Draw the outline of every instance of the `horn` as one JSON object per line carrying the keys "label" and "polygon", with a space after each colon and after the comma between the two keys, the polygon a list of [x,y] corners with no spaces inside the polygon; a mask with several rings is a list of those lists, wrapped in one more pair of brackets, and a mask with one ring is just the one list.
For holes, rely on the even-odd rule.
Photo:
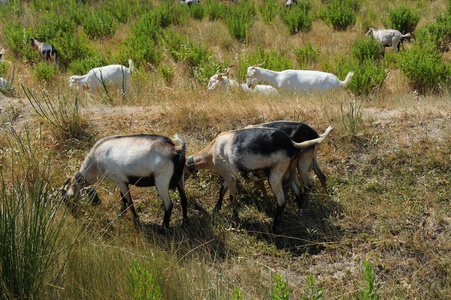
{"label": "horn", "polygon": [[236,66],[232,64],[233,65],[229,65],[225,73],[226,74],[222,74],[225,76],[229,76],[228,75],[232,67]]}

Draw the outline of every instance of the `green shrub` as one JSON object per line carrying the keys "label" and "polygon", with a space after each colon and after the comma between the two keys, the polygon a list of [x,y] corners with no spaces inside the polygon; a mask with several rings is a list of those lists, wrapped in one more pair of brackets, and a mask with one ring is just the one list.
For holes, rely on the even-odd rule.
{"label": "green shrub", "polygon": [[317,288],[314,282],[314,281],[313,277],[309,274],[308,276],[307,274],[306,285],[306,289],[308,293],[308,296],[303,296],[302,300],[318,300],[323,298],[323,288]]}
{"label": "green shrub", "polygon": [[389,12],[389,20],[384,25],[388,28],[390,28],[398,30],[404,34],[413,32],[420,20],[420,14],[416,11],[412,11],[409,7],[401,6]]}
{"label": "green shrub", "polygon": [[368,37],[366,38],[359,38],[354,41],[351,47],[353,57],[357,59],[361,63],[366,60],[371,60],[376,61],[382,58],[382,54],[380,46],[378,42],[373,38]]}
{"label": "green shrub", "polygon": [[205,9],[203,5],[192,5],[189,9],[190,16],[194,19],[198,20],[202,20],[204,17],[205,13]]}
{"label": "green shrub", "polygon": [[360,300],[373,300],[371,299],[378,300],[379,298],[379,290],[380,286],[379,284],[375,285],[376,276],[374,273],[373,267],[370,262],[366,261],[365,262],[364,274],[367,285],[365,288],[358,286],[359,290],[358,292],[354,293],[354,295],[355,299]]}
{"label": "green shrub", "polygon": [[80,56],[80,58],[73,60],[70,64],[70,68],[74,74],[86,74],[92,69],[96,67],[102,66],[107,64],[106,60],[99,54],[95,55],[86,57],[84,56]]}
{"label": "green shrub", "polygon": [[400,66],[403,72],[412,83],[414,88],[421,93],[432,92],[436,92],[443,88],[443,85],[449,81],[449,71],[440,54],[434,45],[429,43],[422,43],[416,42],[414,46],[410,47],[400,58]]}
{"label": "green shrub", "polygon": [[282,278],[279,274],[274,274],[274,280],[275,282],[272,288],[271,293],[271,299],[274,300],[288,300],[291,293],[291,289],[288,286],[288,284],[286,280]]}
{"label": "green shrub", "polygon": [[172,66],[168,65],[163,65],[162,67],[161,65],[160,71],[163,78],[164,79],[166,84],[169,85],[171,84],[175,75],[174,69]]}
{"label": "green shrub", "polygon": [[58,60],[60,66],[66,66],[70,65],[72,70],[77,73],[81,69],[72,69],[72,66],[76,66],[78,60],[83,60],[91,58],[100,56],[94,48],[90,45],[88,36],[82,31],[76,33],[66,32],[61,34],[55,42],[55,47],[57,47],[58,53]]}
{"label": "green shrub", "polygon": [[333,0],[328,3],[326,8],[319,11],[319,18],[323,20],[327,24],[331,25],[336,31],[343,31],[350,27],[354,26],[356,21],[356,12],[359,8],[359,2],[356,0]]}
{"label": "green shrub", "polygon": [[272,24],[272,23],[276,17],[279,12],[278,4],[279,3],[274,0],[263,0],[263,2],[261,6],[259,6],[259,11],[261,16],[264,23],[268,24]]}
{"label": "green shrub", "polygon": [[[182,25],[186,22],[187,16],[189,12],[186,7],[181,6],[174,2],[167,2],[160,5],[153,11],[155,17],[158,23],[161,28],[166,28],[172,25]],[[152,12],[148,12],[151,14]]]}
{"label": "green shrub", "polygon": [[280,16],[284,23],[287,28],[292,35],[300,32],[308,32],[311,30],[313,19],[311,12],[311,3],[307,2],[302,1],[302,2],[296,4],[285,8],[280,11]]}
{"label": "green shrub", "polygon": [[134,298],[132,299],[143,300],[158,300],[163,299],[163,295],[154,275],[146,269],[145,270],[136,259],[133,264],[128,269],[127,275],[128,285],[128,290]]}
{"label": "green shrub", "polygon": [[10,23],[4,30],[4,32],[6,37],[6,41],[9,47],[16,58],[18,58],[22,56],[28,60],[32,60],[33,56],[34,56],[34,52],[31,48],[28,39],[29,35],[30,37],[30,32],[23,26],[19,23]]}
{"label": "green shrub", "polygon": [[321,48],[319,45],[315,50],[312,43],[310,42],[306,42],[305,44],[293,49],[293,53],[297,62],[299,63],[300,69],[305,69],[308,63],[316,63],[321,53]]}
{"label": "green shrub", "polygon": [[36,64],[32,67],[32,74],[37,80],[42,81],[50,81],[54,78],[57,73],[57,68],[52,64],[48,64],[45,62],[41,62]]}
{"label": "green shrub", "polygon": [[250,27],[253,25],[254,18],[256,11],[254,6],[254,2],[245,2],[239,5],[230,6],[225,17],[225,22],[228,29],[230,35],[235,39],[242,42],[246,41]]}
{"label": "green shrub", "polygon": [[228,6],[224,3],[221,1],[213,0],[209,0],[204,4],[205,8],[205,12],[208,17],[210,21],[220,20],[221,19],[225,19],[228,10]]}
{"label": "green shrub", "polygon": [[437,47],[440,52],[445,52],[450,50],[451,34],[451,15],[447,14],[448,15],[439,15],[435,23],[431,23],[427,24],[423,27],[417,30],[415,36],[416,40],[421,43],[433,43]]}
{"label": "green shrub", "polygon": [[108,11],[103,9],[92,8],[87,14],[83,20],[81,26],[83,27],[84,31],[91,39],[95,38],[113,36],[118,26],[114,22],[114,18],[112,14]]}

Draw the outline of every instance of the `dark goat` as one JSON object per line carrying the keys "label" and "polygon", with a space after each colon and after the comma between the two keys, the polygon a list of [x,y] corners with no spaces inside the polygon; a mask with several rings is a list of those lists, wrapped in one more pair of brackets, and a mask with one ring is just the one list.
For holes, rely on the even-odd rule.
{"label": "dark goat", "polygon": [[58,53],[54,46],[52,45],[40,42],[35,38],[30,38],[30,40],[31,46],[33,50],[38,50],[39,53],[42,59],[48,63],[55,63],[55,65],[58,65]]}

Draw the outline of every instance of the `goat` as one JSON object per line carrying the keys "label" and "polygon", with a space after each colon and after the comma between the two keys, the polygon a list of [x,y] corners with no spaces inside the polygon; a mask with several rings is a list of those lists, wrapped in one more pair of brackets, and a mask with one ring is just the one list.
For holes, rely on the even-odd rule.
{"label": "goat", "polygon": [[91,93],[94,93],[96,89],[109,84],[122,87],[124,90],[128,90],[132,73],[133,73],[134,67],[133,61],[129,58],[129,68],[117,64],[100,67],[95,68],[90,70],[87,74],[79,76],[78,75],[74,75],[69,78],[69,87],[73,88],[74,87],[80,85],[84,85],[89,87]]}
{"label": "goat", "polygon": [[[79,170],[72,177],[68,178],[61,189],[63,196],[63,201],[73,210],[80,198],[79,192],[81,188],[88,186],[102,179],[115,183],[119,187],[122,201],[121,216],[129,207],[132,213],[135,226],[139,227],[139,219],[134,207],[129,190],[129,184],[142,187],[156,186],[159,195],[163,202],[165,211],[163,222],[163,226],[168,228],[173,205],[169,195],[169,189],[177,189],[180,195],[183,213],[183,221],[187,222],[187,200],[184,190],[184,171],[186,148],[186,141],[176,133],[173,139],[181,144],[177,147],[172,140],[166,137],[155,135],[142,134],[140,135],[119,135],[107,137],[100,140],[94,145],[85,158]],[[99,199],[95,191],[92,187],[89,191],[93,204],[99,204]],[[73,202],[69,201],[74,198]]]}
{"label": "goat", "polygon": [[[295,171],[295,159],[301,150],[314,146],[322,142],[329,134],[333,127],[328,128],[325,133],[318,138],[300,143],[293,142],[285,132],[276,129],[264,127],[256,128],[247,128],[223,133],[219,135],[203,149],[197,153],[187,158],[185,173],[193,173],[199,169],[212,169],[223,177],[226,185],[229,189],[233,207],[233,215],[237,218],[236,180],[240,175],[255,174],[259,177],[264,176],[268,178],[272,190],[277,200],[277,208],[273,223],[273,230],[277,230],[286,203],[282,183],[290,181],[295,189],[299,189],[296,176],[292,176]],[[220,209],[217,204],[215,211]]]}
{"label": "goat", "polygon": [[185,4],[189,6],[189,7],[194,4],[200,3],[201,0],[181,0],[180,4],[181,2],[181,4]]}
{"label": "goat", "polygon": [[290,7],[298,2],[296,1],[298,0],[286,0],[284,4],[286,7]]}
{"label": "goat", "polygon": [[[297,168],[301,178],[304,188],[304,193],[302,199],[298,193],[297,197],[299,209],[299,215],[302,215],[308,206],[309,197],[312,184],[309,178],[308,173],[312,168],[318,177],[326,194],[328,194],[326,178],[318,163],[316,151],[316,146],[302,150],[297,158]],[[319,138],[320,136],[314,129],[304,122],[280,121],[272,122],[248,126],[245,128],[265,127],[277,129],[283,131],[294,141],[300,143],[309,140]],[[259,186],[263,194],[266,207],[268,204],[268,198],[264,186],[261,181],[256,181],[259,179],[266,179],[256,174],[247,174],[247,177],[253,177],[256,182],[261,184]],[[221,207],[222,199],[228,187],[224,184],[221,189],[220,193],[219,204],[218,206]]]}
{"label": "goat", "polygon": [[323,92],[347,86],[350,82],[354,73],[352,71],[348,73],[345,81],[340,81],[334,74],[319,71],[305,70],[292,70],[276,71],[260,68],[259,65],[249,66],[247,70],[247,84],[249,88],[253,88],[260,82],[270,85],[277,89],[292,93],[317,92]]}
{"label": "goat", "polygon": [[380,45],[382,52],[383,57],[385,53],[385,47],[389,47],[389,46],[393,47],[395,52],[400,50],[400,47],[404,39],[411,37],[411,33],[403,34],[399,30],[389,29],[378,29],[375,27],[369,29],[369,30],[366,34],[366,36],[370,35],[378,41]]}
{"label": "goat", "polygon": [[211,90],[219,89],[224,90],[230,88],[238,88],[246,92],[253,93],[255,92],[260,94],[267,95],[271,95],[278,94],[277,90],[273,87],[269,85],[259,85],[254,88],[256,89],[251,89],[244,83],[241,84],[234,80],[228,78],[229,70],[235,65],[230,65],[225,73],[216,74],[211,77],[208,85],[208,89]]}
{"label": "goat", "polygon": [[49,64],[51,63],[55,63],[55,65],[58,65],[58,52],[53,45],[51,45],[46,43],[40,42],[35,38],[30,38],[30,40],[31,46],[33,50],[38,50],[39,53],[43,61],[45,61]]}

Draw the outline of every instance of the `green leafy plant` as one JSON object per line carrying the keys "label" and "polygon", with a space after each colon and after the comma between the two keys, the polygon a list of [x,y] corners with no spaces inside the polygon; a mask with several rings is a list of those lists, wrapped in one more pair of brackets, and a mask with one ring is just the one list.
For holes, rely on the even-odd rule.
{"label": "green leafy plant", "polygon": [[340,107],[341,111],[341,117],[342,123],[345,129],[351,136],[355,136],[363,122],[362,116],[361,109],[363,102],[363,100],[359,101],[354,99],[349,102],[349,106],[347,111],[345,111],[343,102]]}
{"label": "green leafy plant", "polygon": [[359,2],[355,0],[331,0],[327,5],[325,9],[320,10],[318,14],[319,18],[325,22],[330,25],[337,31],[343,31],[350,27],[354,26],[356,21],[356,12],[359,7]]}
{"label": "green leafy plant", "polygon": [[128,285],[128,291],[130,292],[134,299],[143,300],[159,300],[163,298],[160,288],[152,273],[142,267],[136,259],[128,269],[127,275]]}
{"label": "green leafy plant", "polygon": [[291,289],[288,286],[288,282],[284,279],[278,274],[274,274],[274,278],[273,276],[275,282],[272,288],[271,293],[271,299],[276,300],[288,300],[291,293]]}
{"label": "green leafy plant", "polygon": [[81,24],[85,32],[91,39],[94,38],[104,37],[111,36],[115,33],[117,26],[114,21],[114,17],[108,10],[94,8],[87,12],[87,13]]}
{"label": "green leafy plant", "polygon": [[41,62],[37,64],[35,64],[32,68],[32,73],[35,78],[40,81],[46,81],[46,82],[50,81],[55,78],[56,75],[58,70],[53,64],[48,64],[45,62]]}
{"label": "green leafy plant", "polygon": [[232,298],[230,299],[235,300],[242,300],[243,298],[241,293],[239,289],[240,288],[234,287],[233,294]]}
{"label": "green leafy plant", "polygon": [[166,84],[169,85],[171,84],[175,75],[174,69],[172,66],[168,65],[163,65],[162,67],[161,65],[160,71],[163,78],[164,79]]}
{"label": "green leafy plant", "polygon": [[359,38],[355,40],[351,46],[352,55],[361,63],[367,60],[376,61],[382,59],[382,54],[380,46],[377,41],[373,38],[368,37],[366,38]]}
{"label": "green leafy plant", "polygon": [[311,12],[312,5],[308,2],[302,1],[301,2],[286,8],[280,11],[280,16],[291,34],[295,34],[299,32],[308,32],[311,30],[313,19]]}
{"label": "green leafy plant", "polygon": [[267,24],[271,24],[274,20],[279,12],[278,4],[279,3],[274,0],[264,0],[262,4],[258,9],[263,21]]}
{"label": "green leafy plant", "polygon": [[221,1],[211,0],[207,0],[205,4],[205,12],[208,17],[210,21],[220,20],[221,19],[225,19],[226,13],[227,15],[228,6],[224,3]]}
{"label": "green leafy plant", "polygon": [[307,296],[303,296],[302,300],[318,300],[323,298],[323,288],[317,288],[314,282],[314,281],[313,277],[309,274],[308,276],[307,274],[306,285],[307,285],[306,289],[308,293],[308,295]]}
{"label": "green leafy plant", "polygon": [[358,285],[359,291],[355,293],[354,294],[355,299],[360,300],[378,300],[379,298],[379,290],[380,286],[379,284],[375,285],[376,278],[373,267],[370,262],[366,261],[365,260],[365,265],[364,270],[365,280],[367,284],[365,288]]}
{"label": "green leafy plant", "polygon": [[408,33],[412,33],[415,29],[420,20],[420,16],[419,12],[411,10],[409,7],[401,6],[389,12],[389,20],[384,25],[388,28],[390,28],[398,30],[404,34]]}
{"label": "green leafy plant", "polygon": [[224,20],[228,29],[230,35],[235,39],[242,42],[246,41],[250,27],[252,26],[254,21],[254,17],[256,13],[254,2],[245,2],[238,6],[231,6],[228,10]]}
{"label": "green leafy plant", "polygon": [[423,27],[418,29],[415,34],[416,41],[420,43],[433,43],[441,53],[446,52],[450,50],[451,32],[451,14],[446,14],[444,15],[439,15],[437,18],[435,23],[431,23],[427,24]]}
{"label": "green leafy plant", "polygon": [[318,45],[316,49],[314,48],[312,43],[311,42],[307,42],[300,46],[296,48],[293,48],[293,53],[295,57],[295,58],[299,64],[301,69],[305,69],[306,65],[310,63],[316,63],[321,53],[321,47]]}

